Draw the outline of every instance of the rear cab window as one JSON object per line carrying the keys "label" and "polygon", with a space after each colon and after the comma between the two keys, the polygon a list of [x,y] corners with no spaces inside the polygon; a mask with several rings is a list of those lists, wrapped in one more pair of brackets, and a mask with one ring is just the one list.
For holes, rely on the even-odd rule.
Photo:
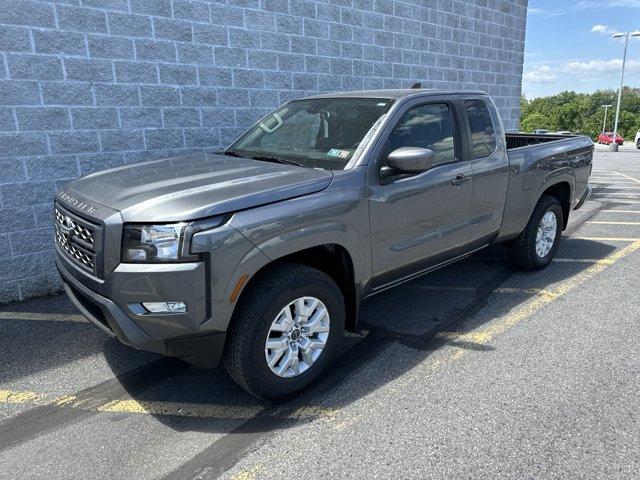
{"label": "rear cab window", "polygon": [[464,105],[467,115],[470,130],[473,155],[476,158],[481,158],[489,156],[496,150],[497,144],[496,134],[490,112],[485,101],[478,99],[465,100]]}

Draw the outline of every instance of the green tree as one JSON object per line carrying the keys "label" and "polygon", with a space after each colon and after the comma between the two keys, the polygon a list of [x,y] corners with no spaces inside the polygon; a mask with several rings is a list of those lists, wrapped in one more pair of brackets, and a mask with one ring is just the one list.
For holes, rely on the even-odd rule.
{"label": "green tree", "polygon": [[[605,130],[609,131],[613,130],[617,97],[617,91],[611,90],[599,90],[589,94],[567,91],[551,96],[528,99],[523,95],[521,99],[521,117],[520,130],[529,132],[539,128],[546,128],[550,130],[567,130],[588,135],[594,139],[601,131],[604,118],[604,110],[601,106],[607,104],[615,106],[609,111]],[[640,88],[623,87],[618,131],[625,137],[633,139],[640,125]]]}

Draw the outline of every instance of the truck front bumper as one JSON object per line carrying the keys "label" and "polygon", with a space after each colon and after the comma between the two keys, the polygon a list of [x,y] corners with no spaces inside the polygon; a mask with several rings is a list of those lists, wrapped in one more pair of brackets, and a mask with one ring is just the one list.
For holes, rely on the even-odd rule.
{"label": "truck front bumper", "polygon": [[[182,358],[190,363],[205,368],[214,368],[220,363],[225,343],[225,332],[203,330],[202,326],[209,319],[206,297],[205,268],[203,264],[145,265],[125,265],[111,273],[106,281],[82,281],[84,275],[59,252],[55,263],[63,281],[64,288],[69,298],[88,320],[108,334],[117,338],[123,343],[139,349]],[[187,314],[140,314],[140,302],[183,301],[187,304]],[[84,284],[93,285],[98,292]]]}

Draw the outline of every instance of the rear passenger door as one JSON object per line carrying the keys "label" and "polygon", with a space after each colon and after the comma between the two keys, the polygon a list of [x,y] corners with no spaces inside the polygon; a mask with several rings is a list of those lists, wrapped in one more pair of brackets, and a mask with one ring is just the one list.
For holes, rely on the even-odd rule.
{"label": "rear passenger door", "polygon": [[473,98],[464,98],[461,103],[467,130],[468,147],[470,154],[473,179],[472,186],[472,196],[469,233],[471,241],[478,244],[483,244],[490,240],[499,230],[502,222],[508,186],[509,166],[504,131],[499,115],[492,101],[487,96],[480,96]]}

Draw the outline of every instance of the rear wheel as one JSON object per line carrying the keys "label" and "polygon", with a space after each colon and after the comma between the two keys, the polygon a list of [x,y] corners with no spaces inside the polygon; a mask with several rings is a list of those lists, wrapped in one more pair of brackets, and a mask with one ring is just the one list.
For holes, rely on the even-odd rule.
{"label": "rear wheel", "polygon": [[256,280],[238,306],[231,329],[229,342],[225,350],[224,364],[231,377],[248,392],[260,398],[279,400],[289,398],[300,392],[318,378],[335,357],[343,335],[345,319],[345,308],[343,296],[338,286],[329,276],[315,269],[300,264],[286,264],[275,268]]}
{"label": "rear wheel", "polygon": [[640,138],[639,138],[636,143],[637,150],[638,148],[640,151]]}
{"label": "rear wheel", "polygon": [[555,197],[543,195],[538,203],[524,231],[508,248],[511,259],[518,267],[527,270],[538,270],[548,265],[555,256],[562,233],[563,219],[563,212],[560,204]]}

